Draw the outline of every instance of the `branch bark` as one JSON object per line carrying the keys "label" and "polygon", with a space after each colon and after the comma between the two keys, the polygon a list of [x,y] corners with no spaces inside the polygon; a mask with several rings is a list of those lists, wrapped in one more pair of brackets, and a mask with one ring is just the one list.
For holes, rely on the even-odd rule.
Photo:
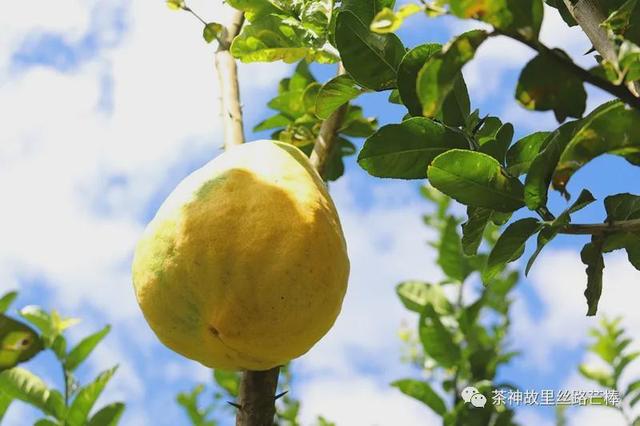
{"label": "branch bark", "polygon": [[238,74],[236,62],[229,50],[233,40],[239,33],[244,22],[244,12],[238,11],[234,16],[230,25],[224,28],[221,36],[219,39],[219,46],[215,56],[215,65],[217,70],[221,95],[221,108],[223,117],[224,135],[224,142],[225,148],[227,148],[244,143],[244,136],[242,112],[240,97]]}
{"label": "branch bark", "polygon": [[[564,0],[565,5],[575,20],[585,33],[591,42],[595,50],[606,60],[616,65],[618,56],[616,45],[610,38],[606,28],[601,27],[601,23],[607,18],[606,11],[602,9],[602,1],[592,0]],[[638,82],[628,83],[628,88],[634,96],[639,97],[640,85]]]}
{"label": "branch bark", "polygon": [[566,69],[577,76],[583,81],[591,84],[617,97],[630,106],[636,109],[640,110],[640,98],[636,97],[628,88],[622,85],[616,85],[607,80],[601,78],[576,64],[572,61],[558,54],[538,40],[533,40],[526,38],[514,33],[504,33],[496,29],[493,34],[509,37],[526,45],[540,53],[546,55],[560,66]]}
{"label": "branch bark", "polygon": [[280,368],[276,367],[266,371],[245,371],[242,376],[239,391],[238,409],[236,419],[236,426],[274,426],[276,392]]}
{"label": "branch bark", "polygon": [[617,232],[640,232],[640,219],[632,219],[634,220],[618,221],[614,221],[609,223],[595,224],[569,224],[560,229],[560,233],[564,234],[579,235],[602,235]]}
{"label": "branch bark", "polygon": [[[327,162],[331,155],[335,145],[339,131],[343,123],[348,107],[347,102],[335,111],[322,123],[320,131],[312,152],[310,158],[311,163],[321,176],[324,177],[326,169]],[[341,75],[346,73],[342,63],[339,63],[337,75]]]}

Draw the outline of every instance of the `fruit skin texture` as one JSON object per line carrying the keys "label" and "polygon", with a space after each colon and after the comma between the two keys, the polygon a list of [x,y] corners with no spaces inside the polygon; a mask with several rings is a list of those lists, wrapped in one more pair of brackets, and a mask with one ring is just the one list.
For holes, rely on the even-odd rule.
{"label": "fruit skin texture", "polygon": [[320,177],[300,150],[284,143],[262,140],[231,148],[183,180],[167,199],[149,224],[136,248],[133,265],[133,279],[136,296],[147,321],[160,340],[172,350],[212,368],[232,370],[266,370],[285,363],[307,352],[332,326],[340,310],[348,281],[349,265],[344,237],[335,207]]}

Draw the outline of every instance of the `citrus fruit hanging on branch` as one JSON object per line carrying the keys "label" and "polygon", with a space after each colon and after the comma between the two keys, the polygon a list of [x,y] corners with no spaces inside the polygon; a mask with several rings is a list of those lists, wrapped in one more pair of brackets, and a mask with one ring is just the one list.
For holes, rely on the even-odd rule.
{"label": "citrus fruit hanging on branch", "polygon": [[148,226],[136,249],[133,267],[133,278],[136,295],[146,320],[161,341],[176,352],[212,368],[264,370],[280,365],[307,352],[332,326],[340,310],[348,279],[349,265],[343,233],[335,207],[320,177],[300,150],[288,144],[264,140],[231,148],[183,180],[169,196]]}

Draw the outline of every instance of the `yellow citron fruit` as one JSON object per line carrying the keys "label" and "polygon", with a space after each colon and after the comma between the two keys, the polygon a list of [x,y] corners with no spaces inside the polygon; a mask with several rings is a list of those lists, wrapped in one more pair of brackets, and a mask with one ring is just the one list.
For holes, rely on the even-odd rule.
{"label": "yellow citron fruit", "polygon": [[164,345],[211,368],[265,370],[280,365],[307,352],[332,326],[340,310],[348,279],[349,265],[343,233],[336,210],[323,182],[304,154],[294,146],[278,142],[262,140],[231,148],[183,180],[169,196],[148,226],[136,249],[133,265],[133,280],[137,299],[150,326]]}

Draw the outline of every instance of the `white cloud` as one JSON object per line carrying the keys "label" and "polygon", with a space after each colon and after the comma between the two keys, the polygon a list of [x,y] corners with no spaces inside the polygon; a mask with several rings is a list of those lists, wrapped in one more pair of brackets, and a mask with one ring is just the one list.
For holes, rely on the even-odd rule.
{"label": "white cloud", "polygon": [[441,422],[441,418],[424,405],[402,394],[398,390],[391,388],[387,385],[380,385],[371,380],[356,375],[338,380],[330,379],[324,379],[312,382],[308,387],[304,387],[300,393],[302,397],[301,418],[302,424],[309,425],[313,424],[318,415],[322,415],[328,420],[340,425],[367,426],[392,426],[401,425],[405,426],[437,424]]}

